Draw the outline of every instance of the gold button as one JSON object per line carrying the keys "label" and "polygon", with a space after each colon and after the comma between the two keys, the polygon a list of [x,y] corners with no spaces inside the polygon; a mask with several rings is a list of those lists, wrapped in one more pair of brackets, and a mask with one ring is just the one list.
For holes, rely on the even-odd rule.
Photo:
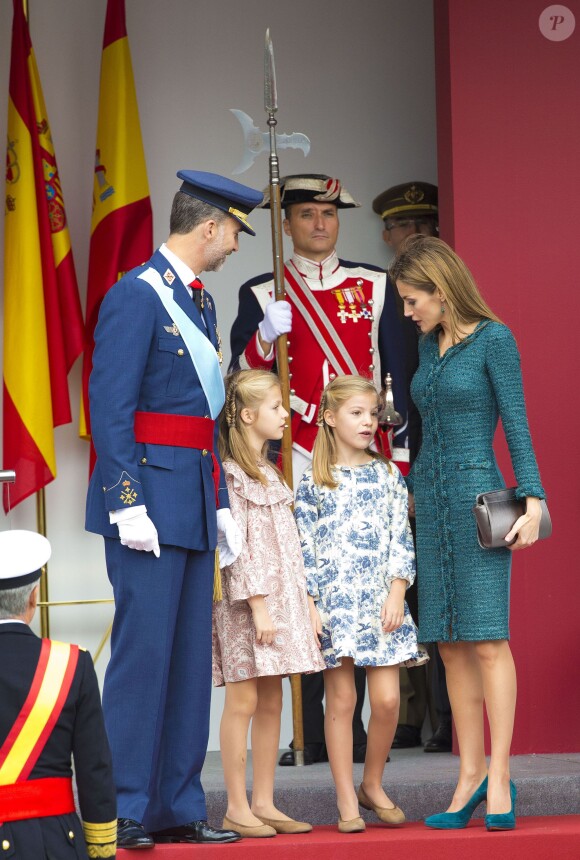
{"label": "gold button", "polygon": [[178,348],[177,355],[179,356],[183,356],[184,354],[184,350],[180,348],[179,350]]}
{"label": "gold button", "polygon": [[140,459],[142,464],[146,464],[147,463],[147,459],[148,458],[144,457]]}
{"label": "gold button", "polygon": [[2,845],[3,850],[6,851],[11,847],[10,844],[11,843],[7,840],[3,840]]}
{"label": "gold button", "polygon": [[375,365],[374,364],[370,364],[372,365],[369,365],[369,371],[371,371],[375,369]]}
{"label": "gold button", "polygon": [[329,379],[332,380],[334,380],[336,378],[336,374],[334,373],[330,373],[329,375]]}
{"label": "gold button", "polygon": [[69,830],[68,835],[71,840],[74,840],[74,832],[71,830]]}
{"label": "gold button", "polygon": [[208,450],[207,449],[203,449],[202,452],[202,456],[207,456],[208,452]]}

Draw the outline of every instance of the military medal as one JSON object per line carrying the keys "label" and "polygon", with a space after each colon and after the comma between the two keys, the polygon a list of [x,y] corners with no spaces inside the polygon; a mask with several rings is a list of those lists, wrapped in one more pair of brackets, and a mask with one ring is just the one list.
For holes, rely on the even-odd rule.
{"label": "military medal", "polygon": [[363,289],[363,282],[360,278],[357,282],[357,287],[355,290],[355,294],[359,302],[361,313],[360,311],[360,316],[364,319],[371,319],[372,315],[372,312],[368,304],[367,304]]}

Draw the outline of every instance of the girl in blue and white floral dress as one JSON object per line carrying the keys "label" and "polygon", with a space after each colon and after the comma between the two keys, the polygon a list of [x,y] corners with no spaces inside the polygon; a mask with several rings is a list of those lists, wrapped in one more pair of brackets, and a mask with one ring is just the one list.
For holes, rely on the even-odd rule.
{"label": "girl in blue and white floral dress", "polygon": [[[418,666],[429,659],[418,644],[415,625],[404,599],[405,591],[415,579],[414,549],[408,518],[406,485],[397,467],[370,449],[378,425],[379,397],[371,381],[357,376],[340,376],[328,384],[324,390],[318,416],[319,429],[314,448],[312,466],[306,470],[297,490],[295,510],[305,562],[308,592],[314,599],[318,612],[314,620],[327,670],[325,674],[325,738],[337,794],[339,832],[356,832],[366,829],[358,808],[372,809],[385,824],[402,824],[406,817],[382,789],[382,776],[397,723],[399,708],[399,666]],[[371,711],[363,779],[356,794],[353,783],[352,752],[352,718],[356,700],[354,665],[366,667]]]}

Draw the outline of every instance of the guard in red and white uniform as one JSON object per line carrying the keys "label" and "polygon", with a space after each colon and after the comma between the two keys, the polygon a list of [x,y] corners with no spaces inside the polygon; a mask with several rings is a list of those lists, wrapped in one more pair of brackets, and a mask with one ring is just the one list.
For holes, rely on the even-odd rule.
{"label": "guard in red and white uniform", "polygon": [[[404,474],[408,471],[410,439],[407,418],[407,381],[405,367],[405,344],[395,302],[395,295],[383,269],[365,264],[348,262],[339,258],[335,248],[339,230],[338,209],[360,207],[338,180],[322,175],[287,176],[281,180],[281,201],[285,210],[284,231],[293,241],[294,253],[284,266],[287,302],[273,302],[273,274],[264,274],[245,283],[240,290],[238,315],[231,332],[232,368],[275,368],[275,339],[281,334],[288,333],[291,386],[293,456],[295,484],[310,457],[317,429],[316,423],[321,393],[326,383],[336,375],[353,373],[373,379],[377,389],[382,389],[387,372],[392,376],[395,407],[403,418],[403,423],[395,428],[388,441],[385,434],[376,442],[397,464]],[[263,206],[269,208],[268,195]]]}

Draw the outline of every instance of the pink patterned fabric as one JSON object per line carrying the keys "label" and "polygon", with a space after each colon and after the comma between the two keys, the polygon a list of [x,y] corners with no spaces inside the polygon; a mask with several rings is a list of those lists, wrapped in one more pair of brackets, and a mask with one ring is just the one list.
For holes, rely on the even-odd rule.
{"label": "pink patterned fabric", "polygon": [[[264,463],[260,467],[270,482],[266,486],[250,478],[235,462],[227,461],[223,464],[226,477],[232,515],[240,527],[244,540],[242,552],[235,563],[221,570],[223,600],[213,604],[213,684],[218,686],[255,677],[315,672],[326,668],[310,626],[303,559],[297,529],[290,506],[293,500],[291,491],[280,480],[272,467]],[[277,631],[273,645],[256,644],[255,630],[247,597],[263,594]]]}

